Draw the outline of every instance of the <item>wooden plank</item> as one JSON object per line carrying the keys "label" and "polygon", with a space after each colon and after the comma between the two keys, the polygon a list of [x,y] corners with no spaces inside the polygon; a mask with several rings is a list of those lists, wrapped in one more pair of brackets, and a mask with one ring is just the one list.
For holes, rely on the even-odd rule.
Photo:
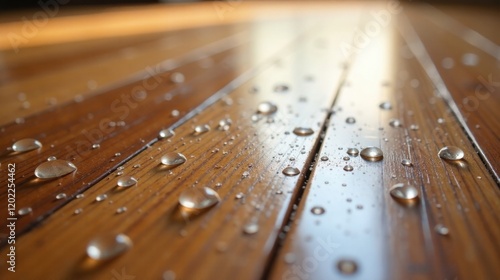
{"label": "wooden plank", "polygon": [[[124,174],[136,177],[139,181],[138,185],[123,191],[116,191],[116,172],[110,174],[85,191],[85,198],[74,199],[50,216],[42,225],[18,239],[17,255],[22,256],[24,265],[42,260],[32,252],[46,252],[56,244],[65,244],[56,251],[45,256],[43,265],[37,265],[32,269],[19,268],[16,277],[29,278],[35,275],[50,275],[54,279],[76,278],[105,279],[122,272],[147,279],[160,277],[166,271],[172,271],[179,279],[226,279],[238,274],[240,279],[257,279],[263,274],[275,244],[276,239],[307,173],[325,119],[344,70],[345,58],[337,46],[339,42],[350,41],[357,13],[338,13],[334,18],[322,24],[320,29],[309,29],[308,34],[295,41],[287,50],[283,45],[297,34],[296,21],[290,21],[277,26],[267,25],[253,30],[255,40],[250,46],[240,49],[238,60],[243,59],[252,51],[251,63],[274,62],[254,78],[240,86],[226,98],[203,110],[195,118],[175,128],[176,136],[168,140],[156,142],[136,156],[122,164]],[[112,231],[124,232],[132,238],[134,245],[127,253],[111,262],[105,262],[97,265],[85,257],[85,246],[93,236]],[[178,207],[179,192],[193,186],[208,186],[217,190],[222,200],[217,206],[197,216],[190,215]],[[147,139],[138,133],[156,133],[167,121],[170,110],[163,108],[164,113],[155,117],[164,120],[154,129],[141,115],[134,115],[131,119],[138,119],[141,126],[129,127],[111,144],[102,144],[102,149],[131,139]],[[187,162],[173,170],[163,170],[159,164],[159,158],[170,150],[186,154]],[[260,102],[271,101],[280,104],[277,113],[253,122],[252,117]],[[223,82],[222,76],[215,79],[208,73],[203,73],[201,84],[214,92],[215,83]],[[209,123],[213,130],[198,136],[193,136],[193,125]],[[315,133],[306,137],[294,135],[291,130],[300,126],[313,128]],[[219,119],[230,118],[234,122],[227,132],[215,129]],[[281,172],[286,166],[295,166],[301,171],[300,176],[288,177]],[[260,229],[254,234],[243,234],[243,227],[248,223],[255,223]],[[340,32],[331,33],[328,27],[341,22],[350,24]],[[96,196],[107,192],[109,199],[100,203],[94,201]],[[128,211],[119,215],[115,213],[116,208],[126,206]],[[275,86],[286,85],[288,90],[275,92]],[[240,191],[245,195],[240,201],[234,198]],[[77,208],[83,208],[81,215],[73,215]],[[148,106],[148,115],[153,116],[154,108]],[[277,56],[269,57],[276,49],[281,50]],[[185,69],[184,73],[190,73],[195,69]],[[238,76],[242,72],[231,68]],[[96,160],[93,153],[88,160]],[[65,266],[59,265],[64,258]],[[188,111],[181,107],[180,112]]]}
{"label": "wooden plank", "polygon": [[[341,90],[312,175],[312,180],[307,184],[304,195],[291,223],[278,255],[271,267],[270,278],[275,279],[494,279],[500,274],[497,264],[500,260],[500,251],[496,237],[500,235],[499,218],[499,197],[500,191],[455,118],[444,113],[449,109],[446,102],[434,94],[434,85],[418,61],[394,29],[405,22],[394,23],[376,35],[369,46],[365,47],[355,59],[347,78],[347,85]],[[411,184],[419,190],[419,200],[408,203],[394,200],[389,193],[389,188],[398,183]],[[379,162],[371,162],[346,154],[347,147],[363,148],[369,146],[381,147],[385,158]],[[447,162],[437,156],[438,150],[447,145],[456,145],[465,151],[465,161]],[[448,235],[440,235],[435,229],[442,224],[450,231]],[[391,102],[393,110],[382,110],[378,104],[387,101]],[[392,118],[399,119],[403,125],[398,128],[388,124]],[[313,207],[322,207],[324,214],[314,214]],[[410,159],[412,166],[402,166],[402,159]],[[355,117],[355,124],[346,124],[347,117]],[[352,165],[353,171],[348,172],[344,170],[344,165]],[[319,160],[326,155],[328,160]]]}
{"label": "wooden plank", "polygon": [[[455,114],[460,114],[463,118],[462,124],[466,129],[479,153],[483,155],[485,162],[490,166],[490,170],[496,178],[497,182],[500,182],[499,172],[500,168],[500,149],[497,144],[500,137],[500,124],[497,111],[500,106],[500,96],[494,93],[500,89],[500,69],[497,64],[500,57],[500,47],[492,42],[487,38],[483,39],[487,42],[478,41],[476,45],[471,45],[466,39],[462,39],[452,32],[445,19],[439,20],[442,16],[434,20],[429,20],[429,16],[435,15],[427,9],[416,9],[411,13],[416,31],[421,38],[437,70],[437,74],[442,78],[449,92],[450,102],[457,107]],[[459,34],[466,34],[473,31],[461,26],[451,26],[457,29],[465,29]],[[491,46],[480,47],[487,43],[492,44],[493,50],[489,51]]]}

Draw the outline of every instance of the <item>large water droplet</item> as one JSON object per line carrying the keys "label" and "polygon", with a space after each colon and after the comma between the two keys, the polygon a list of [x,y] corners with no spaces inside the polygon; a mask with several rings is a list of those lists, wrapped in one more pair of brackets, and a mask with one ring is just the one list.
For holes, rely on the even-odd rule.
{"label": "large water droplet", "polygon": [[356,262],[352,260],[345,260],[345,259],[337,262],[337,267],[339,271],[343,274],[354,274],[357,270],[358,268]]}
{"label": "large water droplet", "polygon": [[348,148],[347,150],[347,154],[351,156],[354,156],[355,157],[359,155],[359,150],[356,148]]}
{"label": "large water droplet", "polygon": [[173,137],[175,134],[173,130],[169,129],[164,129],[159,132],[159,138],[161,139],[165,139]]}
{"label": "large water droplet", "polygon": [[185,190],[181,193],[178,202],[183,206],[190,209],[205,209],[213,206],[219,202],[220,198],[217,192],[211,188],[205,187],[199,188],[189,188]]}
{"label": "large water droplet", "polygon": [[117,185],[120,187],[126,188],[134,185],[137,184],[137,179],[131,176],[124,176],[120,178],[119,178],[117,182]]}
{"label": "large water droplet", "polygon": [[132,247],[132,241],[128,236],[124,234],[119,234],[115,235],[107,234],[109,235],[104,235],[93,238],[88,244],[86,250],[89,257],[95,260],[107,260],[118,256],[126,251]]}
{"label": "large water droplet", "polygon": [[463,158],[464,157],[464,153],[460,148],[453,146],[448,146],[443,148],[438,152],[438,156],[446,160],[459,160]]}
{"label": "large water droplet", "polygon": [[12,145],[12,150],[16,152],[25,152],[30,151],[36,149],[38,149],[42,147],[42,145],[38,140],[29,138],[25,138],[27,139],[22,139],[16,142]]}
{"label": "large water droplet", "polygon": [[174,152],[170,152],[172,153],[168,153],[161,157],[161,163],[169,167],[174,167],[182,164],[186,162],[187,161],[186,157],[182,154]]}
{"label": "large water droplet", "polygon": [[199,125],[195,126],[194,130],[194,134],[197,135],[198,135],[208,132],[210,130],[210,126],[207,124],[203,124],[205,125]]}
{"label": "large water droplet", "polygon": [[284,175],[289,176],[295,176],[299,174],[300,174],[300,170],[299,169],[295,167],[289,167],[291,166],[284,168],[282,172]]}
{"label": "large water droplet", "polygon": [[263,102],[259,104],[257,108],[258,113],[265,115],[269,115],[274,113],[276,112],[278,108],[277,107],[274,103],[270,102]]}
{"label": "large water droplet", "polygon": [[316,206],[312,208],[311,211],[313,214],[317,215],[321,215],[325,213],[325,209],[324,208],[319,206]]}
{"label": "large water droplet", "polygon": [[362,149],[360,153],[361,157],[365,160],[370,161],[379,161],[383,159],[383,153],[379,148],[375,147],[367,147],[363,149]]}
{"label": "large water droplet", "polygon": [[293,133],[299,136],[306,136],[311,135],[315,132],[310,128],[300,127],[296,127],[293,131]]}
{"label": "large water droplet", "polygon": [[400,183],[391,187],[389,191],[392,197],[402,200],[411,200],[417,198],[419,194],[418,189],[414,186],[401,183]]}
{"label": "large water droplet", "polygon": [[382,102],[379,106],[381,109],[386,110],[391,110],[392,108],[392,104],[389,102]]}
{"label": "large water droplet", "polygon": [[36,168],[34,173],[36,177],[43,179],[48,179],[60,177],[68,174],[77,170],[76,166],[72,163],[68,161],[62,160],[54,160],[52,161],[48,161],[41,164]]}

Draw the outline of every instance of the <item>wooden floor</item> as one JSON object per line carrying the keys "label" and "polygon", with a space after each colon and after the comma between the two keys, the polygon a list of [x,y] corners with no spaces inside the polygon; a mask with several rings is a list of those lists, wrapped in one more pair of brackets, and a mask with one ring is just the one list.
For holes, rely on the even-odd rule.
{"label": "wooden floor", "polygon": [[[216,1],[189,5],[70,9],[60,5],[55,13],[44,9],[2,15],[0,22],[0,206],[0,279],[371,279],[500,279],[500,145],[500,11],[497,7],[402,5],[396,2],[366,3]],[[207,187],[217,191],[221,201],[207,209],[195,211],[178,204],[182,192]],[[50,157],[72,162],[78,170],[56,179],[38,179],[33,171]],[[86,255],[89,242],[107,235],[109,260],[97,260]],[[419,197],[409,200],[393,198],[388,190],[399,183],[415,187]],[[351,151],[375,145],[384,153],[381,161],[369,161]],[[12,151],[11,145],[25,137],[38,140],[43,147],[25,152]],[[443,160],[437,152],[445,146],[457,146],[466,154],[462,160]],[[172,168],[161,164],[161,157],[173,153],[184,154],[186,162]],[[120,248],[111,241],[116,234],[126,234],[133,245]],[[118,179],[133,176],[139,182],[131,187],[118,187]],[[158,135],[162,129],[173,129],[175,136],[163,138]],[[265,101],[275,104],[277,111],[264,112]],[[208,132],[195,131],[202,124],[211,127]]]}

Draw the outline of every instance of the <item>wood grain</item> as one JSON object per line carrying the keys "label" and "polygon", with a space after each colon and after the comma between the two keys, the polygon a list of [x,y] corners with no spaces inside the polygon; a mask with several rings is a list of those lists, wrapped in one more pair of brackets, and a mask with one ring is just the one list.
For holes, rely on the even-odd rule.
{"label": "wood grain", "polygon": [[[5,150],[0,156],[0,183],[7,185],[8,163],[16,163],[16,208],[32,207],[32,214],[16,217],[16,274],[8,271],[4,258],[9,251],[6,209],[1,210],[0,251],[0,279],[119,279],[493,279],[500,277],[500,248],[496,237],[500,235],[500,191],[498,187],[498,100],[493,93],[479,103],[480,110],[453,107],[471,95],[482,79],[498,74],[498,61],[486,46],[498,44],[499,38],[492,28],[498,22],[497,11],[477,7],[439,7],[440,11],[425,5],[410,4],[394,11],[394,2],[368,3],[262,3],[217,1],[205,4],[76,10],[63,10],[16,54],[1,37],[0,84],[0,148],[5,149],[18,139],[33,137],[44,143],[40,150],[16,154]],[[94,261],[85,254],[88,242],[97,236],[122,232],[131,238],[133,247],[109,261]],[[222,201],[205,211],[191,211],[178,205],[181,192],[194,187],[209,187],[217,191]],[[40,180],[33,176],[34,168],[50,156],[73,161],[79,169],[75,173],[53,180]],[[388,189],[398,183],[413,184],[419,191],[419,199],[408,203],[393,199]],[[380,146],[384,153],[384,160],[374,163],[346,153],[348,147]],[[465,150],[465,160],[447,162],[437,156],[438,149],[451,144]],[[170,169],[160,164],[161,157],[170,151],[185,154],[188,162]],[[0,20],[0,35],[23,27],[16,13]],[[273,115],[257,114],[258,105],[267,100],[276,104],[278,109]],[[139,183],[129,188],[119,188],[116,181],[124,176],[134,176]],[[465,53],[476,53],[480,63],[468,66],[460,61]],[[176,135],[168,139],[158,139],[159,130],[172,128]],[[293,133],[295,127],[313,128],[313,134],[302,136]],[[352,274],[339,268],[342,260],[356,265]],[[475,31],[483,37],[478,42],[459,34]],[[195,125],[209,124],[210,132],[194,134]],[[295,166],[300,174],[286,177],[282,169]],[[185,82],[175,83],[170,79],[175,72],[184,74]],[[0,188],[0,206],[5,206],[7,189]],[[227,130],[219,128],[219,120],[232,120]],[[386,100],[392,104],[392,110],[383,110],[378,105]],[[454,67],[443,67],[443,58],[452,58]],[[388,124],[395,117],[403,123],[399,128]],[[442,235],[435,228],[445,226],[450,233]],[[411,159],[412,166],[402,166],[402,159]],[[106,194],[108,199],[98,202],[96,196]],[[313,212],[313,207],[323,207],[324,213]],[[55,196],[64,192],[67,197],[58,201]],[[379,20],[389,13],[387,25]],[[167,25],[158,24],[171,14]],[[73,25],[76,34],[66,32]],[[254,226],[253,234],[244,228]]]}

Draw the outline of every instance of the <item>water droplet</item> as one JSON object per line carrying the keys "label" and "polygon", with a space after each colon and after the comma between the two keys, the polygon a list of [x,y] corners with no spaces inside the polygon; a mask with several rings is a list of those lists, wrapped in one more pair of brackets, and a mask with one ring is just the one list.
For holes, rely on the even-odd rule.
{"label": "water droplet", "polygon": [[291,264],[295,263],[296,259],[296,255],[293,253],[287,253],[286,255],[285,253],[284,259],[285,263],[290,264]]}
{"label": "water droplet", "polygon": [[108,198],[107,194],[101,194],[97,196],[96,195],[95,201],[100,202],[106,200]]}
{"label": "water droplet", "polygon": [[316,206],[312,208],[311,211],[313,214],[317,215],[321,215],[325,213],[325,209],[324,208],[319,206]]}
{"label": "water droplet", "polygon": [[126,176],[119,178],[117,182],[117,185],[120,187],[126,188],[134,185],[137,184],[137,179],[131,176]]}
{"label": "water droplet", "polygon": [[328,156],[323,156],[319,159],[321,159],[321,161],[328,161],[329,160]]}
{"label": "water droplet", "polygon": [[434,227],[436,228],[434,228],[437,233],[441,235],[445,235],[444,236],[449,234],[449,229],[443,225],[441,224],[439,224]]}
{"label": "water droplet", "polygon": [[264,115],[269,115],[274,114],[277,110],[278,109],[276,105],[274,103],[270,102],[263,102],[259,104],[257,108],[257,112]]}
{"label": "water droplet", "polygon": [[242,175],[242,178],[246,178],[249,177],[250,173],[248,171],[244,171]]}
{"label": "water droplet", "polygon": [[348,172],[353,171],[353,167],[350,165],[345,165],[343,168],[343,170],[348,171]]}
{"label": "water droplet", "polygon": [[183,83],[185,80],[185,78],[183,74],[179,72],[175,72],[170,75],[170,80],[174,83]]}
{"label": "water droplet", "polygon": [[232,120],[228,118],[220,120],[218,126],[218,130],[226,131],[229,130],[229,129],[232,124]]}
{"label": "water droplet", "polygon": [[175,134],[173,130],[169,129],[164,129],[159,132],[159,138],[162,139],[167,139],[173,137]]}
{"label": "water droplet", "polygon": [[337,262],[337,267],[339,271],[343,274],[349,274],[347,275],[354,274],[357,270],[358,268],[356,262],[352,260],[341,260]]}
{"label": "water droplet", "polygon": [[398,119],[392,119],[389,121],[389,125],[392,127],[401,127],[402,125],[401,121]]}
{"label": "water droplet", "polygon": [[121,254],[128,250],[132,245],[132,241],[127,235],[123,234],[111,235],[110,233],[105,235],[99,236],[92,239],[88,244],[86,250],[88,255],[91,259],[98,260],[107,260],[116,257]]}
{"label": "water droplet", "polygon": [[178,117],[180,114],[181,113],[177,110],[175,109],[171,111],[171,116],[174,117]]}
{"label": "water droplet", "polygon": [[85,197],[85,195],[83,194],[79,194],[75,196],[77,197],[75,198],[80,199]]}
{"label": "water droplet", "polygon": [[274,91],[276,92],[280,92],[281,93],[285,92],[289,90],[289,86],[284,84],[279,84],[274,87]]}
{"label": "water droplet", "polygon": [[379,148],[375,147],[367,147],[363,149],[362,149],[360,153],[361,157],[365,160],[370,161],[379,161],[383,159],[383,153]]}
{"label": "water droplet", "polygon": [[48,161],[41,164],[36,168],[34,173],[36,177],[43,179],[48,179],[60,177],[68,174],[73,172],[78,169],[76,167],[73,163],[63,160],[54,160],[52,161]]}
{"label": "water droplet", "polygon": [[56,195],[56,199],[59,200],[64,199],[68,196],[64,193],[60,193]]}
{"label": "water droplet", "polygon": [[445,123],[445,120],[442,118],[438,118],[437,121],[440,125],[441,124]]}
{"label": "water droplet", "polygon": [[173,152],[165,154],[161,158],[161,163],[169,167],[174,167],[182,164],[186,162],[187,161],[186,157],[182,154],[174,152]]}
{"label": "water droplet", "polygon": [[12,145],[12,150],[16,152],[25,152],[41,148],[42,146],[41,142],[37,141],[39,140],[28,138],[24,138],[26,139],[22,139],[16,142]]}
{"label": "water droplet", "polygon": [[453,146],[448,146],[443,148],[438,152],[438,156],[446,160],[459,160],[463,158],[464,157],[464,153],[460,148]]}
{"label": "water droplet", "polygon": [[183,206],[190,209],[205,209],[213,206],[219,202],[220,198],[217,192],[211,188],[205,187],[200,188],[189,188],[185,190],[181,193],[178,202]]}
{"label": "water droplet", "polygon": [[446,57],[442,59],[441,64],[444,69],[449,69],[453,68],[454,64],[454,60],[453,59],[449,57]]}
{"label": "water droplet", "polygon": [[346,156],[344,156],[343,159],[345,161],[349,161],[350,159],[350,157]]}
{"label": "water droplet", "polygon": [[238,199],[242,199],[244,197],[244,193],[240,192],[234,196],[236,197],[234,198]]}
{"label": "water droplet", "polygon": [[18,210],[18,215],[22,216],[32,213],[32,208],[30,207],[24,207]]}
{"label": "water droplet", "polygon": [[295,167],[289,167],[291,166],[284,168],[282,172],[284,175],[289,176],[295,176],[299,174],[300,174],[300,170],[299,169]]}
{"label": "water droplet", "polygon": [[414,186],[401,183],[400,183],[393,186],[389,189],[389,192],[393,198],[404,200],[411,200],[417,198],[419,194],[418,189]]}
{"label": "water droplet", "polygon": [[257,223],[253,222],[249,223],[247,223],[243,228],[243,232],[246,234],[251,235],[257,233],[259,230],[259,225]]}
{"label": "water droplet", "polygon": [[100,144],[93,144],[92,147],[92,149],[96,149],[100,148]]}
{"label": "water droplet", "polygon": [[380,108],[384,110],[390,110],[392,109],[392,105],[391,103],[386,101],[387,102],[383,102],[379,105],[379,109]]}
{"label": "water droplet", "polygon": [[348,124],[354,124],[356,121],[354,117],[347,117],[345,122]]}
{"label": "water droplet", "polygon": [[477,55],[473,53],[465,53],[462,57],[462,63],[467,66],[475,66],[479,63],[479,59],[478,55]]}
{"label": "water droplet", "polygon": [[79,209],[75,209],[74,213],[73,211],[74,215],[78,215],[82,213],[83,211],[83,209],[81,208],[77,208]]}
{"label": "water droplet", "polygon": [[293,131],[293,133],[299,136],[306,136],[311,135],[315,132],[310,128],[300,127],[296,127]]}
{"label": "water droplet", "polygon": [[410,126],[410,130],[416,131],[420,128],[418,127],[420,126],[413,124],[411,125]]}
{"label": "water droplet", "polygon": [[199,125],[195,126],[194,130],[194,134],[197,135],[198,135],[208,132],[210,130],[210,126],[207,124],[202,124],[204,125]]}
{"label": "water droplet", "polygon": [[128,210],[127,207],[123,206],[125,207],[121,207],[116,209],[116,213],[119,214],[126,212]]}
{"label": "water droplet", "polygon": [[401,163],[404,167],[405,166],[409,167],[413,166],[412,162],[411,161],[407,159],[403,159]]}
{"label": "water droplet", "polygon": [[359,150],[356,148],[348,148],[347,150],[347,154],[351,156],[355,157],[359,155]]}
{"label": "water droplet", "polygon": [[47,158],[47,161],[53,161],[57,159],[55,156],[51,156]]}

